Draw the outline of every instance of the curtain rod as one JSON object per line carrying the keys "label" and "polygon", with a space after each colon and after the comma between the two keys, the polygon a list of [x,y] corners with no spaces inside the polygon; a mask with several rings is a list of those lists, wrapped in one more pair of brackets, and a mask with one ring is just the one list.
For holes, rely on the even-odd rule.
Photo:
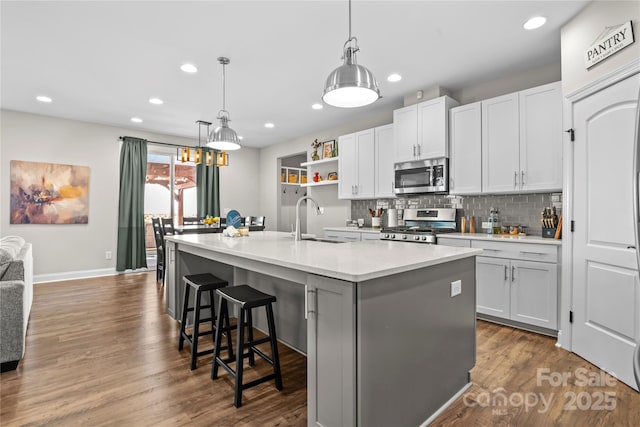
{"label": "curtain rod", "polygon": [[[148,141],[147,139],[147,143],[162,145],[175,147],[177,148],[181,147],[198,148],[198,146],[190,146],[183,144],[177,144],[162,142],[152,141]],[[126,137],[139,139],[141,138],[126,136],[121,136],[118,139],[122,142]],[[203,147],[201,148],[205,148],[207,147]]]}

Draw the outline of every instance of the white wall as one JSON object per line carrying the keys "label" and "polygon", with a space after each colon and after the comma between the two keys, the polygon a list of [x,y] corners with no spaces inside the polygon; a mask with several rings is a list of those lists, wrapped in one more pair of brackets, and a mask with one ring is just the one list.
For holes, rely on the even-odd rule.
{"label": "white wall", "polygon": [[[640,58],[640,5],[638,1],[593,1],[561,29],[561,48],[563,93],[567,95],[616,70],[636,59]],[[606,27],[613,27],[623,24],[631,19],[636,42],[611,56],[587,70],[583,59],[584,51],[590,47]]]}
{"label": "white wall", "polygon": [[[294,140],[273,145],[260,150],[260,177],[259,181],[260,189],[260,209],[267,217],[267,229],[276,230],[278,221],[270,221],[269,218],[278,218],[279,213],[278,202],[280,198],[280,193],[278,159],[302,152],[308,152],[308,157],[312,151],[311,144],[316,138],[321,141],[336,139],[341,135],[386,124],[392,123],[392,111],[372,114],[367,120],[361,121],[303,136]],[[350,200],[337,200],[337,186],[329,186],[325,187],[309,188],[308,195],[318,201],[325,210],[324,216],[316,216],[308,206],[307,217],[307,232],[312,234],[323,235],[323,227],[345,225],[345,219],[350,218],[351,211]]]}
{"label": "white wall", "polygon": [[[58,278],[113,273],[115,269],[117,238],[117,215],[118,203],[120,136],[133,136],[161,142],[192,145],[198,142],[184,138],[141,132],[135,130],[10,111],[0,110],[0,117],[2,125],[0,135],[0,176],[2,184],[0,192],[0,235],[19,235],[33,244],[34,264],[34,274],[45,280]],[[9,225],[10,160],[19,160],[88,166],[90,170],[89,223],[84,225]],[[254,149],[244,148],[231,154],[230,167],[221,169],[221,205],[238,209],[242,212],[259,211],[257,199],[256,174],[250,172],[258,170],[258,152]],[[113,259],[105,260],[105,251],[113,251]]]}

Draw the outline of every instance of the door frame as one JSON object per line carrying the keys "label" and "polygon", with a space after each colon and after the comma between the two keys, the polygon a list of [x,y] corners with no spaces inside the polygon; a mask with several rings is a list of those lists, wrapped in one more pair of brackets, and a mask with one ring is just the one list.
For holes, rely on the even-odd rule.
{"label": "door frame", "polygon": [[[570,227],[574,211],[574,144],[571,140],[570,133],[566,132],[563,139],[563,208],[564,226],[562,232],[561,289],[559,309],[559,324],[557,346],[572,351],[572,325],[569,320],[569,314],[572,309],[573,289],[573,252],[574,242]],[[563,129],[573,129],[573,107],[575,103],[599,91],[615,84],[635,74],[640,73],[640,59],[636,59],[621,67],[568,94],[563,94]]]}

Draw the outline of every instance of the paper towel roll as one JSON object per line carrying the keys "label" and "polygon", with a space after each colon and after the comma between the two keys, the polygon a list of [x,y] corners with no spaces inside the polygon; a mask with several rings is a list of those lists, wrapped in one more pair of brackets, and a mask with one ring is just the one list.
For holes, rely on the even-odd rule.
{"label": "paper towel roll", "polygon": [[394,227],[398,226],[398,216],[397,209],[388,209],[387,212],[387,223],[389,227]]}

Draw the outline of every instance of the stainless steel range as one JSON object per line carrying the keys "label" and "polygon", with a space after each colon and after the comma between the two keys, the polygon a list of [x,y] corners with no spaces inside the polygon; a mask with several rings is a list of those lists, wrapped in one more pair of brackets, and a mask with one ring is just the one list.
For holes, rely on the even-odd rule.
{"label": "stainless steel range", "polygon": [[404,226],[382,228],[381,233],[381,240],[389,240],[420,243],[437,244],[437,233],[455,232],[457,228],[456,212],[456,208],[433,208],[429,209],[404,209],[403,216]]}

